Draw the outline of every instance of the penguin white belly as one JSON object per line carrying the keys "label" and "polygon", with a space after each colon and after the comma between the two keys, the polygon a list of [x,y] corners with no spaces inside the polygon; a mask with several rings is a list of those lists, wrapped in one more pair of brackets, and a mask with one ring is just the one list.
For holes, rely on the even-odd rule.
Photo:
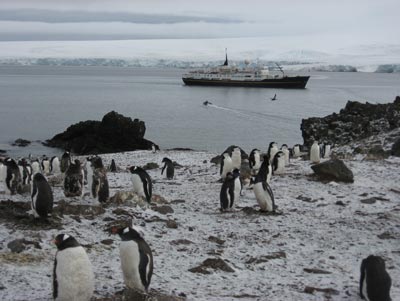
{"label": "penguin white belly", "polygon": [[272,149],[271,147],[270,154],[270,162],[272,163],[273,160],[277,152],[279,151],[278,148],[273,147]]}
{"label": "penguin white belly", "polygon": [[[285,170],[285,161],[284,157],[280,158],[279,157],[277,164],[277,169],[275,170],[275,174],[283,174]],[[268,181],[267,183],[269,183]]]}
{"label": "penguin white belly", "polygon": [[299,147],[294,147],[293,152],[294,154],[292,155],[296,158],[300,156],[300,151]]}
{"label": "penguin white belly", "polygon": [[269,165],[267,171],[266,181],[269,185],[271,179],[272,173],[272,167],[273,166]]}
{"label": "penguin white belly", "polygon": [[35,161],[34,163],[33,161],[31,165],[32,169],[32,176],[37,173],[40,172],[40,167],[39,163]]}
{"label": "penguin white belly", "polygon": [[285,149],[286,150],[283,150],[285,162],[285,165],[288,166],[290,162],[289,159],[289,150]]}
{"label": "penguin white belly", "polygon": [[365,270],[365,276],[363,281],[363,285],[362,292],[364,296],[365,300],[370,301],[367,293],[367,285],[366,281],[367,277],[367,273]]}
{"label": "penguin white belly", "polygon": [[48,161],[44,161],[43,164],[44,170],[42,171],[46,174],[49,174],[50,172],[50,162]]}
{"label": "penguin white belly", "polygon": [[89,162],[89,164],[86,165],[87,175],[87,182],[88,188],[90,192],[91,197],[95,197],[93,195],[92,189],[93,181],[93,170]]}
{"label": "penguin white belly", "polygon": [[91,264],[87,255],[83,247],[79,246],[79,247],[68,248],[58,252],[56,258],[57,262],[56,271],[58,286],[58,294],[57,301],[88,301],[90,300],[94,290],[94,276]]}
{"label": "penguin white belly", "polygon": [[273,211],[273,206],[272,201],[270,197],[266,191],[263,188],[262,182],[258,182],[260,183],[256,183],[253,188],[256,198],[260,207],[262,211]]}
{"label": "penguin white belly", "polygon": [[5,182],[7,169],[6,166],[1,163],[0,164],[0,182]]}
{"label": "penguin white belly", "polygon": [[239,199],[240,198],[241,188],[241,183],[239,178],[236,178],[234,184],[234,203],[237,207]]}
{"label": "penguin white belly", "polygon": [[241,155],[240,151],[236,152],[233,152],[232,155],[232,167],[233,169],[236,168],[240,169],[241,165]]}
{"label": "penguin white belly", "polygon": [[137,193],[137,194],[141,196],[146,197],[144,191],[143,184],[139,175],[135,174],[132,174],[132,177],[131,177],[133,185],[133,191]]}
{"label": "penguin white belly", "polygon": [[57,174],[61,173],[60,168],[60,163],[58,158],[54,158],[52,164],[52,172],[53,174]]}
{"label": "penguin white belly", "polygon": [[18,166],[21,179],[23,178],[23,166],[19,165]]}
{"label": "penguin white belly", "polygon": [[330,145],[327,145],[325,148],[324,158],[326,159],[330,157],[331,149]]}
{"label": "penguin white belly", "polygon": [[145,289],[141,281],[139,271],[140,255],[138,245],[135,241],[122,241],[120,245],[120,253],[121,265],[124,279],[125,283],[128,288],[136,288],[144,291]]}
{"label": "penguin white belly", "polygon": [[319,146],[314,144],[311,148],[310,155],[310,161],[314,163],[319,163],[320,161],[320,153]]}

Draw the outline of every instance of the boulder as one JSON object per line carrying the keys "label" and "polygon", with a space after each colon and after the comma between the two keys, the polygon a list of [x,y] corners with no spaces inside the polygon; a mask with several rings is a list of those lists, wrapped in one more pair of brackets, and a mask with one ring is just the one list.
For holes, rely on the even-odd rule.
{"label": "boulder", "polygon": [[342,160],[338,159],[331,159],[333,160],[326,161],[322,163],[313,165],[311,167],[315,173],[321,180],[345,182],[348,183],[354,183],[354,177],[352,171],[346,166]]}
{"label": "boulder", "polygon": [[20,138],[16,140],[15,140],[13,144],[12,142],[12,146],[25,147],[29,145],[30,143],[31,145],[31,141]]}
{"label": "boulder", "polygon": [[114,111],[112,111],[103,116],[102,121],[84,121],[70,126],[62,133],[56,135],[51,139],[46,141],[45,145],[64,149],[79,155],[120,152],[146,149],[150,150],[153,142],[144,139],[146,127],[144,122],[137,119],[132,120],[130,117],[126,117]]}
{"label": "boulder", "polygon": [[314,139],[324,143],[328,143],[332,145],[343,145],[350,142],[393,130],[394,129],[400,127],[400,96],[397,96],[393,103],[381,104],[362,103],[355,101],[348,101],[344,109],[339,112],[320,118],[314,117],[302,120],[301,127],[303,139],[305,145],[311,145]]}

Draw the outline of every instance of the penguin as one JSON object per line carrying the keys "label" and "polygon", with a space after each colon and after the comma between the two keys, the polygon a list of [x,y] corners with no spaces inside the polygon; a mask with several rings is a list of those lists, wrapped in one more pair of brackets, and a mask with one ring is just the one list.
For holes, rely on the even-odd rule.
{"label": "penguin", "polygon": [[263,157],[263,161],[260,168],[258,173],[257,176],[259,175],[268,183],[270,183],[271,178],[272,174],[272,167],[270,163],[270,159],[268,155],[264,155]]}
{"label": "penguin", "polygon": [[228,172],[222,185],[220,193],[220,199],[221,211],[223,211],[231,208],[235,202],[237,204],[240,196],[242,188],[242,184],[240,180],[240,173],[239,169],[235,168],[232,172]]}
{"label": "penguin", "polygon": [[165,169],[166,167],[166,175],[167,179],[173,179],[174,175],[174,165],[172,161],[168,158],[164,157],[162,160],[162,163],[164,163],[161,173],[162,176]]}
{"label": "penguin", "polygon": [[321,155],[320,153],[321,158],[328,159],[330,158],[331,150],[331,145],[326,143],[324,144],[320,147],[321,149]]}
{"label": "penguin", "polygon": [[30,165],[28,163],[24,157],[23,159],[19,160],[18,165],[19,168],[22,181],[22,185],[30,185],[32,177],[32,169]]}
{"label": "penguin", "polygon": [[65,174],[64,183],[63,188],[64,186],[64,195],[67,197],[83,196],[84,194],[84,172],[82,167],[80,161],[76,159],[73,164],[71,162]]}
{"label": "penguin", "polygon": [[311,146],[310,155],[310,161],[313,163],[319,163],[320,161],[320,149],[318,143],[318,141],[314,141],[313,145]]}
{"label": "penguin", "polygon": [[89,301],[93,295],[94,289],[94,275],[90,261],[85,250],[77,241],[74,237],[66,234],[58,234],[53,242],[54,242],[57,248],[54,264],[53,273],[53,296],[54,300],[59,301],[73,300],[76,301]]}
{"label": "penguin", "polygon": [[18,166],[14,159],[10,158],[5,158],[4,163],[6,167],[6,180],[5,178],[6,186],[6,192],[11,195],[13,195],[20,191],[22,185],[22,181],[20,171]]}
{"label": "penguin", "polygon": [[140,195],[140,196],[145,197],[148,203],[152,202],[151,201],[152,193],[152,181],[150,177],[147,172],[143,169],[137,166],[132,166],[128,169],[132,174],[133,191]]}
{"label": "penguin", "polygon": [[57,156],[53,156],[52,158],[51,156],[50,163],[50,173],[55,174],[59,174],[60,172],[60,162]]}
{"label": "penguin", "polygon": [[257,201],[260,207],[260,211],[273,212],[275,212],[275,208],[276,208],[275,204],[274,197],[272,190],[268,183],[265,180],[263,176],[259,173],[256,178],[255,181],[253,188],[254,193]]}
{"label": "penguin", "polygon": [[48,175],[50,172],[50,161],[47,156],[43,155],[41,165],[42,172],[46,175]]}
{"label": "penguin", "polygon": [[33,177],[32,183],[31,196],[31,207],[35,217],[47,218],[52,211],[53,205],[53,194],[52,190],[45,177],[40,173],[36,173]]}
{"label": "penguin", "polygon": [[275,94],[271,99],[271,101],[275,101],[277,99],[277,95]]}
{"label": "penguin", "polygon": [[301,155],[301,153],[300,144],[295,144],[293,147],[292,151],[293,153],[293,157],[296,158],[300,157]]}
{"label": "penguin", "polygon": [[240,169],[241,167],[241,151],[239,147],[234,147],[232,153],[231,157],[232,161],[232,166],[233,170],[235,168]]}
{"label": "penguin", "polygon": [[391,285],[391,278],[387,272],[385,268],[385,263],[383,259],[379,256],[370,255],[366,258],[362,260],[361,267],[361,273],[359,287],[359,293],[361,298],[370,301],[391,301],[390,293]]}
{"label": "penguin", "polygon": [[256,175],[257,174],[259,169],[261,166],[260,154],[260,150],[256,149],[253,149],[250,154],[249,157],[249,166],[251,170],[252,175]]}
{"label": "penguin", "polygon": [[151,145],[152,151],[152,153],[156,153],[157,149],[155,144],[153,144]]}
{"label": "penguin", "polygon": [[290,152],[288,147],[287,144],[283,144],[281,147],[280,151],[282,151],[284,155],[285,162],[285,166],[288,166],[290,163]]}
{"label": "penguin", "polygon": [[[86,160],[84,168],[84,179],[85,183],[89,188],[89,189],[92,194],[93,175],[93,173],[92,160],[97,156],[90,156],[86,158]],[[92,195],[92,197],[94,197],[93,194]]]}
{"label": "penguin", "polygon": [[283,152],[282,151],[278,151],[275,155],[272,165],[272,172],[274,175],[277,174],[283,174],[285,170],[285,156]]}
{"label": "penguin", "polygon": [[269,157],[271,162],[269,163],[272,163],[272,161],[275,155],[279,150],[276,142],[271,142],[269,145],[267,153]]}
{"label": "penguin", "polygon": [[42,171],[41,170],[40,164],[38,159],[37,158],[35,159],[31,159],[32,176],[37,173]]}
{"label": "penguin", "polygon": [[228,172],[232,171],[233,167],[233,163],[229,153],[224,153],[221,158],[220,170],[220,174],[223,181],[224,180]]}
{"label": "penguin", "polygon": [[71,163],[71,157],[70,152],[67,151],[62,155],[60,165],[60,169],[61,173],[65,173],[68,169],[68,168]]}
{"label": "penguin", "polygon": [[1,160],[0,162],[0,182],[5,182],[7,173],[7,169],[6,164],[5,166]]}
{"label": "penguin", "polygon": [[150,284],[153,272],[153,257],[151,249],[144,239],[142,231],[135,227],[130,227],[122,228],[112,227],[112,233],[119,235],[122,240],[119,247],[121,264],[125,285],[130,289],[134,289],[147,292]]}
{"label": "penguin", "polygon": [[114,159],[112,159],[110,166],[110,171],[113,172],[117,172],[117,169],[116,164]]}
{"label": "penguin", "polygon": [[106,170],[103,165],[102,160],[100,157],[96,156],[97,157],[92,158],[91,163],[93,170],[92,180],[92,184],[91,189],[93,198],[98,198],[99,203],[102,203],[106,202],[109,198],[109,187]]}

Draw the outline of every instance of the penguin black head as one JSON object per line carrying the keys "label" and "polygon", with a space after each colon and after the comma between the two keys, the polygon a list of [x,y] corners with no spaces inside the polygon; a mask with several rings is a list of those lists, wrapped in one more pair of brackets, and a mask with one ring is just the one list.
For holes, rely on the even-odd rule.
{"label": "penguin black head", "polygon": [[69,235],[65,234],[60,234],[56,236],[56,237],[53,241],[55,245],[56,245],[58,250],[63,250],[67,248],[80,246],[80,245],[76,240],[75,238]]}
{"label": "penguin black head", "polygon": [[165,157],[162,159],[162,163],[168,162],[172,162],[171,161],[169,158]]}
{"label": "penguin black head", "polygon": [[132,173],[134,173],[138,171],[139,167],[137,166],[132,166],[127,169]]}
{"label": "penguin black head", "polygon": [[236,168],[232,171],[233,178],[234,177],[235,178],[240,176],[240,170]]}
{"label": "penguin black head", "polygon": [[118,234],[121,238],[123,240],[142,240],[144,235],[143,231],[140,228],[136,227],[113,227],[110,231],[114,234]]}
{"label": "penguin black head", "polygon": [[95,168],[103,168],[103,166],[102,159],[98,156],[93,157],[91,159],[91,163],[94,169]]}
{"label": "penguin black head", "polygon": [[33,175],[33,181],[38,182],[42,182],[46,181],[46,178],[42,175],[44,174],[38,173],[37,173]]}

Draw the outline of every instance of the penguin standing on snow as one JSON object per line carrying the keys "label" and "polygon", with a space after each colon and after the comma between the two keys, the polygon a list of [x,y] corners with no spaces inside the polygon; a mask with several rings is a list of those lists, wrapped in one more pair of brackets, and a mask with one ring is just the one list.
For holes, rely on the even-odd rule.
{"label": "penguin standing on snow", "polygon": [[267,153],[270,159],[270,160],[272,164],[272,160],[273,160],[275,155],[279,150],[276,142],[270,142]]}
{"label": "penguin standing on snow", "polygon": [[110,171],[113,172],[117,172],[117,169],[116,164],[114,159],[112,159],[110,166]]}
{"label": "penguin standing on snow", "polygon": [[46,155],[43,155],[41,165],[42,172],[46,175],[48,175],[50,172],[50,161]]}
{"label": "penguin standing on snow", "polygon": [[241,167],[241,151],[239,147],[234,147],[232,153],[231,157],[232,161],[232,168],[235,169],[235,168],[240,169]]}
{"label": "penguin standing on snow", "polygon": [[68,197],[83,196],[84,192],[84,173],[83,169],[79,160],[75,160],[75,162],[70,164],[66,172],[65,171],[64,186],[63,184],[64,189],[64,193],[66,197]]}
{"label": "penguin standing on snow", "polygon": [[259,169],[261,166],[260,154],[260,150],[256,149],[253,149],[250,154],[249,157],[249,166],[251,170],[252,175],[256,175],[257,174]]}
{"label": "penguin standing on snow", "polygon": [[166,173],[167,179],[173,179],[174,175],[174,165],[172,161],[168,158],[164,157],[162,160],[162,163],[164,163],[161,173],[162,176],[164,171],[166,168]]}
{"label": "penguin standing on snow", "polygon": [[22,181],[22,185],[28,185],[31,183],[32,175],[32,168],[26,160],[25,157],[18,162],[18,164]]}
{"label": "penguin standing on snow", "polygon": [[313,163],[319,163],[320,161],[320,148],[318,144],[318,141],[314,141],[313,145],[311,146],[310,155],[310,161]]}
{"label": "penguin standing on snow", "polygon": [[320,147],[321,149],[321,155],[320,153],[321,158],[328,159],[330,157],[331,151],[331,145],[326,143],[325,143]]}
{"label": "penguin standing on snow", "polygon": [[273,174],[283,174],[285,171],[285,156],[283,152],[282,151],[278,151],[275,155],[272,165],[272,170]]}
{"label": "penguin standing on snow", "polygon": [[267,182],[265,181],[264,177],[260,175],[260,172],[255,179],[255,185],[254,183],[253,189],[256,199],[260,207],[260,211],[273,212],[274,212],[276,207],[275,205],[274,196],[271,188]]}
{"label": "penguin standing on snow", "polygon": [[361,271],[360,284],[359,289],[360,297],[369,301],[391,301],[390,293],[391,285],[391,279],[385,268],[385,263],[383,259],[378,256],[371,255],[366,258],[362,260],[361,267]]}
{"label": "penguin standing on snow", "polygon": [[92,266],[85,250],[73,237],[66,234],[60,234],[55,238],[54,242],[58,249],[55,257],[53,273],[53,298],[57,301],[65,300],[84,301],[89,301],[93,295],[94,287],[94,274],[92,270]]}
{"label": "penguin standing on snow", "polygon": [[[93,173],[92,160],[97,156],[90,156],[86,158],[86,160],[84,168],[84,179],[85,185],[86,183],[89,188],[90,192],[92,192],[91,187],[92,189],[93,177]],[[93,198],[93,195],[92,196]]]}
{"label": "penguin standing on snow", "polygon": [[270,183],[270,181],[272,174],[272,167],[270,163],[270,159],[268,155],[264,155],[263,157],[263,161],[260,168],[258,173],[257,176],[259,175],[262,179],[268,183]]}
{"label": "penguin standing on snow", "polygon": [[240,180],[240,172],[236,167],[232,172],[228,172],[222,185],[220,193],[220,199],[221,211],[223,211],[232,208],[234,203],[238,203],[242,188],[242,184]]}
{"label": "penguin standing on snow", "polygon": [[6,180],[5,178],[6,186],[6,192],[11,195],[13,195],[17,193],[20,189],[22,184],[22,181],[20,171],[18,166],[14,159],[10,158],[5,158],[4,163],[6,167]]}
{"label": "penguin standing on snow", "polygon": [[71,157],[70,152],[67,151],[62,155],[60,165],[60,169],[61,173],[65,173],[68,169],[68,168],[71,163]]}
{"label": "penguin standing on snow", "polygon": [[297,158],[301,156],[301,151],[300,146],[299,144],[295,144],[292,149],[292,156],[295,158]]}
{"label": "penguin standing on snow", "polygon": [[225,178],[227,173],[232,171],[233,167],[232,159],[231,158],[229,154],[230,153],[224,153],[221,158],[220,170],[220,174],[223,181]]}
{"label": "penguin standing on snow", "polygon": [[97,157],[92,158],[91,163],[93,169],[92,180],[92,184],[91,189],[93,198],[97,197],[99,202],[102,203],[107,201],[109,197],[109,187],[106,170],[103,165],[102,160],[100,157],[96,156]]}
{"label": "penguin standing on snow", "polygon": [[284,155],[285,161],[285,166],[288,166],[290,163],[290,152],[288,147],[287,144],[283,144],[281,147],[280,151],[282,151]]}
{"label": "penguin standing on snow", "polygon": [[37,159],[32,159],[30,160],[31,164],[30,163],[32,170],[32,176],[37,173],[40,172],[41,172],[41,167],[38,159],[36,158]]}
{"label": "penguin standing on snow", "polygon": [[147,172],[143,169],[137,166],[132,166],[128,169],[132,174],[133,191],[140,195],[140,196],[145,197],[148,203],[152,202],[151,201],[152,193],[152,181],[150,177]]}
{"label": "penguin standing on snow", "polygon": [[31,206],[35,217],[47,218],[52,211],[53,205],[53,194],[52,190],[45,177],[40,173],[36,173],[33,177],[32,183],[31,196]]}
{"label": "penguin standing on snow", "polygon": [[112,233],[119,235],[122,240],[119,247],[120,253],[121,264],[125,285],[131,289],[137,289],[141,291],[147,292],[150,284],[153,271],[153,257],[151,249],[144,239],[142,231],[135,227],[130,227],[122,228],[112,227]]}
{"label": "penguin standing on snow", "polygon": [[53,156],[50,160],[50,173],[55,174],[59,174],[60,172],[60,162],[57,156]]}

